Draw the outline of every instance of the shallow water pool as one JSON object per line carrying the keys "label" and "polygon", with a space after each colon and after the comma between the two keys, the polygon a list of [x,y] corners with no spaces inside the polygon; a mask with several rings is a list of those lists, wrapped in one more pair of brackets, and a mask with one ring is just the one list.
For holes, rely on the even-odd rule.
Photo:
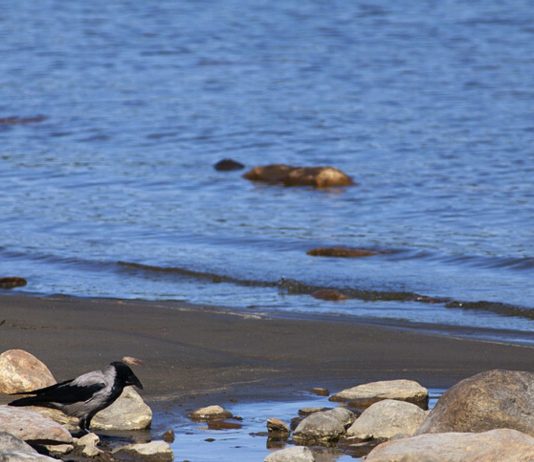
{"label": "shallow water pool", "polygon": [[[272,401],[233,403],[223,406],[242,419],[242,427],[238,429],[214,430],[208,429],[206,422],[192,422],[186,415],[185,411],[181,406],[165,410],[155,407],[155,419],[153,427],[153,434],[160,435],[172,427],[175,433],[175,440],[172,445],[176,461],[204,462],[237,461],[263,461],[268,454],[279,449],[285,445],[269,448],[266,433],[266,422],[269,417],[276,417],[289,424],[292,418],[298,416],[298,410],[307,407],[335,407],[336,403],[329,402],[327,397],[319,397],[308,392],[290,401]],[[363,459],[344,454],[340,449],[313,447],[317,462],[343,462],[354,461]],[[440,389],[429,389],[430,397],[429,405],[432,409],[444,390]],[[290,447],[292,443],[288,442],[284,447]]]}

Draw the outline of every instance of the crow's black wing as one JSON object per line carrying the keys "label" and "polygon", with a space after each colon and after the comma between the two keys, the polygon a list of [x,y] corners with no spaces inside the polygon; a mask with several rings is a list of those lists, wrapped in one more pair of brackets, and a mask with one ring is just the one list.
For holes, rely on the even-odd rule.
{"label": "crow's black wing", "polygon": [[12,395],[29,395],[38,394],[42,392],[46,392],[50,390],[66,384],[68,384],[74,380],[75,379],[72,379],[59,383],[43,388],[30,391],[27,391],[12,393]]}
{"label": "crow's black wing", "polygon": [[98,391],[105,387],[105,383],[96,383],[85,385],[75,385],[70,381],[66,381],[55,385],[31,392],[34,396],[30,396],[13,401],[8,405],[17,406],[35,405],[51,403],[71,404],[77,402],[83,402],[88,400]]}

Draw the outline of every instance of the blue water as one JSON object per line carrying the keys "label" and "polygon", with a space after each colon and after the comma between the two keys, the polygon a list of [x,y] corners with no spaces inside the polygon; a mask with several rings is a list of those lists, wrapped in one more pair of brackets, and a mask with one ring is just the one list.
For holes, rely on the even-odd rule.
{"label": "blue water", "polygon": [[[29,285],[17,291],[81,296],[184,300],[256,311],[306,315],[337,315],[463,328],[465,336],[482,329],[513,342],[534,335],[534,85],[534,10],[530,1],[331,1],[165,1],[0,1],[0,276],[25,276]],[[251,166],[280,162],[301,165],[335,165],[350,174],[359,185],[350,188],[324,191],[253,184],[241,177],[242,172],[217,173],[211,165],[228,156]],[[307,285],[375,293],[374,301],[358,296],[343,302],[326,302],[283,289],[282,277]],[[393,251],[379,256],[351,260],[306,256],[310,247],[342,245]],[[452,303],[426,303],[387,297],[396,292],[445,298]],[[119,261],[149,266],[136,268]]]}

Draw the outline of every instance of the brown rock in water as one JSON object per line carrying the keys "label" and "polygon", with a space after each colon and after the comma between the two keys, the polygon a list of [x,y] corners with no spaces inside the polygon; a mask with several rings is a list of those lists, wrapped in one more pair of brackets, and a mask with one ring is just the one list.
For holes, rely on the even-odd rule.
{"label": "brown rock in water", "polygon": [[314,256],[332,257],[345,258],[357,258],[362,257],[373,256],[378,254],[378,252],[366,249],[355,248],[345,247],[325,247],[323,248],[317,248],[307,251],[307,255]]}
{"label": "brown rock in water", "polygon": [[11,289],[17,287],[22,287],[27,285],[27,280],[23,278],[19,277],[1,277],[0,280],[0,288],[3,289]]}
{"label": "brown rock in water", "polygon": [[334,301],[339,301],[346,300],[350,297],[337,290],[333,289],[320,289],[311,293],[310,295],[315,298],[323,300]]}
{"label": "brown rock in water", "polygon": [[287,424],[281,420],[276,418],[269,418],[266,424],[269,438],[274,439],[272,438],[281,439],[287,439],[289,435],[289,428]]}
{"label": "brown rock in water", "polygon": [[444,393],[434,408],[418,430],[418,434],[452,432],[480,432],[500,428],[511,428],[534,436],[534,373],[521,371],[499,370],[490,370],[470,377],[459,382]]}
{"label": "brown rock in water", "polygon": [[319,396],[329,396],[330,393],[329,390],[323,387],[313,387],[311,391],[315,394]]}
{"label": "brown rock in water", "polygon": [[175,441],[175,434],[173,429],[168,429],[164,434],[162,438],[163,440],[164,441],[170,444],[171,443]]}
{"label": "brown rock in water", "polygon": [[514,430],[506,429],[499,429],[481,433],[446,433],[428,434],[394,440],[381,444],[371,451],[365,462],[518,462],[530,462],[534,460],[534,438]]}
{"label": "brown rock in water", "polygon": [[214,165],[214,169],[218,171],[231,171],[240,170],[246,167],[245,166],[245,165],[239,162],[232,159],[231,159],[226,158],[219,161],[215,164]]}
{"label": "brown rock in water", "polygon": [[318,188],[323,188],[345,186],[349,186],[354,184],[353,180],[347,175],[339,169],[332,167],[298,167],[281,164],[271,164],[271,165],[255,167],[246,173],[243,177],[249,180],[263,182],[271,184],[281,184],[287,186],[310,186]]}
{"label": "brown rock in water", "polygon": [[231,422],[224,420],[208,420],[207,425],[208,423],[208,429],[213,430],[221,430],[234,429],[238,429],[242,428],[242,424],[241,424],[237,422]]}
{"label": "brown rock in water", "polygon": [[9,394],[30,391],[49,386],[54,385],[56,381],[47,366],[31,354],[23,350],[15,349],[4,351],[0,356],[0,393],[5,393]]}

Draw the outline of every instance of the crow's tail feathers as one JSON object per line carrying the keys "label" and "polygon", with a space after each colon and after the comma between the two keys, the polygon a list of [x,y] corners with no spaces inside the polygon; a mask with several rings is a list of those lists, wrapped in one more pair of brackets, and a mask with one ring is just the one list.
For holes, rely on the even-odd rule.
{"label": "crow's tail feathers", "polygon": [[44,403],[40,397],[36,396],[32,396],[30,397],[26,397],[15,400],[7,404],[10,406],[24,406],[41,405],[46,405],[46,403]]}

